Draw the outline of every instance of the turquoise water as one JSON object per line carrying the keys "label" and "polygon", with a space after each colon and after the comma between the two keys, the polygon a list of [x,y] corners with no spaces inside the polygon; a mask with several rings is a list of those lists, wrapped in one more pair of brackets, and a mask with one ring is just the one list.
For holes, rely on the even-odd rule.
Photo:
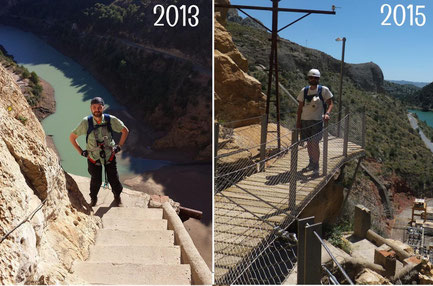
{"label": "turquoise water", "polygon": [[[78,154],[69,141],[70,132],[78,125],[82,118],[90,114],[90,99],[96,96],[103,97],[106,103],[112,109],[120,110],[125,108],[118,104],[108,91],[77,63],[57,51],[35,35],[9,26],[0,25],[0,44],[4,46],[8,53],[14,56],[16,62],[24,66],[30,71],[34,71],[41,77],[50,83],[55,90],[56,108],[56,113],[43,120],[42,125],[47,135],[52,135],[55,144],[61,156],[61,164],[67,172],[88,177],[86,160]],[[124,155],[118,157],[119,174],[124,175],[144,172],[150,170],[154,170],[171,163],[167,161],[151,160],[133,157],[128,157]],[[81,136],[78,141],[84,150],[85,137]]]}
{"label": "turquoise water", "polygon": [[426,121],[427,125],[428,125],[433,128],[433,112],[429,111],[428,112],[416,110],[409,110],[409,112],[416,114],[417,114],[418,118],[422,121]]}

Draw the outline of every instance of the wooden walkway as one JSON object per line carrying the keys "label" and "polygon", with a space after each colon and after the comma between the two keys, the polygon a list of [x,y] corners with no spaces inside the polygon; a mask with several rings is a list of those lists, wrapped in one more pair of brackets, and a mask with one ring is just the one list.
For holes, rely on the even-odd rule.
{"label": "wooden walkway", "polygon": [[[322,155],[320,160],[320,177],[313,177],[312,172],[304,173],[299,172],[308,165],[309,158],[305,147],[299,147],[297,170],[296,201],[296,206],[294,210],[288,210],[289,203],[290,173],[290,152],[283,157],[277,160],[263,172],[257,173],[218,193],[214,196],[215,222],[214,226],[215,278],[216,282],[231,270],[235,269],[242,260],[250,255],[273,231],[272,225],[279,225],[287,221],[288,216],[269,205],[269,203],[281,210],[298,214],[326,184],[331,176],[347,161],[364,155],[364,150],[358,145],[348,142],[347,158],[343,157],[343,139],[329,136],[328,151],[328,175],[323,177]],[[322,154],[323,145],[321,141],[320,148]],[[255,198],[253,194],[261,199]]]}

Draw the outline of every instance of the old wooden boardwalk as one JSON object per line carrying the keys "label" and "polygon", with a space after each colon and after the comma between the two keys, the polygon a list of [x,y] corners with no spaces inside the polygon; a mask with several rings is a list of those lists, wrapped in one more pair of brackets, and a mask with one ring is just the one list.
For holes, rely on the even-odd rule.
{"label": "old wooden boardwalk", "polygon": [[[268,165],[264,171],[255,173],[246,177],[227,188],[215,194],[214,201],[215,213],[214,240],[215,282],[228,281],[219,279],[240,265],[246,257],[251,257],[252,252],[257,250],[276,228],[274,226],[283,224],[287,225],[288,221],[295,219],[289,213],[296,217],[311,200],[326,184],[342,165],[351,160],[364,155],[364,150],[361,146],[349,141],[347,145],[347,154],[343,154],[344,144],[344,139],[329,135],[328,139],[327,172],[324,176],[323,163],[321,156],[319,176],[313,176],[311,172],[302,173],[301,170],[308,165],[309,159],[306,147],[298,147],[296,172],[291,171],[291,151],[272,161],[267,161]],[[296,195],[291,197],[296,199],[296,203],[292,202],[289,208],[289,195],[291,183],[296,189]],[[323,139],[319,146],[323,155]],[[295,172],[296,178],[292,178]]]}

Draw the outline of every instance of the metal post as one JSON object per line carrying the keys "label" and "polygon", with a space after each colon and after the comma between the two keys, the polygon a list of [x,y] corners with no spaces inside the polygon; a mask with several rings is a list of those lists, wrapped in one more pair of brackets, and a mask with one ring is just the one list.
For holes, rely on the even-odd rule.
{"label": "metal post", "polygon": [[324,123],[323,136],[323,175],[325,176],[327,175],[328,161],[328,121],[325,121]]}
{"label": "metal post", "polygon": [[[340,137],[340,125],[342,109],[343,104],[342,101],[342,92],[343,78],[344,64],[345,46],[346,39],[344,36],[342,40],[343,41],[342,50],[342,56],[340,73],[340,77],[339,96],[339,105],[338,118],[337,133],[337,137]],[[337,41],[342,39],[338,38]]]}
{"label": "metal post", "polygon": [[275,70],[276,94],[276,100],[275,98],[277,117],[277,135],[278,149],[279,151],[281,146],[280,135],[280,128],[279,124],[280,124],[279,112],[278,75],[277,50],[277,42],[278,20],[278,2],[281,0],[271,0],[273,4],[272,9],[272,23],[271,44],[270,63],[269,67],[268,82],[267,98],[266,105],[266,114],[269,118],[272,89],[272,83],[273,73]]}
{"label": "metal post", "polygon": [[363,149],[365,149],[366,139],[366,109],[364,105],[362,113],[362,141],[361,145]]}
{"label": "metal post", "polygon": [[296,206],[296,197],[297,179],[297,175],[298,153],[298,145],[299,147],[298,138],[298,129],[294,129],[292,133],[292,140],[291,145],[292,143],[291,155],[290,176],[289,200],[289,208],[290,210],[294,210]]}
{"label": "metal post", "polygon": [[304,275],[304,284],[313,284],[317,285],[320,284],[321,276],[321,250],[322,246],[321,243],[314,233],[317,233],[321,238],[322,234],[322,223],[316,223],[318,224],[307,225],[305,228],[305,246]]}
{"label": "metal post", "polygon": [[267,115],[263,115],[262,117],[261,124],[261,128],[260,155],[260,170],[262,173],[265,169],[265,161],[264,161],[266,157],[266,145],[267,125],[268,117]]}
{"label": "metal post", "polygon": [[344,135],[343,153],[343,156],[346,157],[347,157],[348,154],[347,154],[349,134],[349,126],[350,112],[349,107],[346,107],[346,111]]}
{"label": "metal post", "polygon": [[274,48],[274,58],[275,64],[274,62],[275,74],[275,86],[276,104],[277,126],[277,137],[278,151],[282,150],[281,149],[280,126],[280,104],[279,91],[278,58],[278,49],[277,45],[278,37],[278,2],[281,0],[272,0],[273,4],[273,16],[272,37],[272,41],[273,41],[272,45]]}
{"label": "metal post", "polygon": [[360,165],[363,158],[364,157],[360,157],[358,160],[357,165],[356,167],[348,188],[346,189],[348,189],[347,193],[344,198],[342,205],[341,204],[340,215],[343,210],[345,204],[347,200],[350,195],[350,193],[354,184],[356,180],[357,171],[358,171]]}
{"label": "metal post", "polygon": [[280,103],[279,86],[278,71],[277,52],[277,48],[275,51],[275,69],[276,73],[275,77],[276,83],[276,104],[277,124],[277,139],[278,151],[282,150],[281,149],[281,141],[280,122]]}
{"label": "metal post", "polygon": [[305,228],[307,224],[313,224],[314,222],[314,217],[306,217],[308,218],[299,219],[298,222],[298,230],[297,232],[298,236],[297,257],[297,263],[298,267],[297,272],[297,284],[305,284],[304,276],[305,254]]}
{"label": "metal post", "polygon": [[214,126],[214,157],[217,157],[218,149],[219,133],[219,123],[215,123]]}

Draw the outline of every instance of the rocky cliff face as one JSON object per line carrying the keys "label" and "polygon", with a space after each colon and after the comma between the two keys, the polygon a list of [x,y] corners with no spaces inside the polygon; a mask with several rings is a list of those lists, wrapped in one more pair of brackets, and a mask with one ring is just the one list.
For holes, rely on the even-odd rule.
{"label": "rocky cliff face", "polygon": [[[215,24],[214,41],[215,45],[214,62],[215,86],[215,115],[217,120],[231,121],[259,116],[264,114],[265,102],[265,98],[261,92],[261,83],[247,74],[248,64],[245,58],[235,46],[230,35],[224,26],[226,22],[227,9],[218,9],[215,14]],[[229,4],[228,0],[221,0],[216,2]],[[253,122],[242,122],[245,124],[250,124]]]}
{"label": "rocky cliff face", "polygon": [[[63,171],[55,154],[46,144],[44,131],[28,105],[18,86],[8,72],[0,64],[0,213],[0,238],[5,238],[0,243],[0,284],[31,284],[80,283],[72,278],[69,273],[73,260],[84,259],[88,256],[88,246],[93,243],[98,221],[92,216],[88,216],[90,208],[76,188],[73,180]],[[5,235],[19,225],[7,238]]]}

